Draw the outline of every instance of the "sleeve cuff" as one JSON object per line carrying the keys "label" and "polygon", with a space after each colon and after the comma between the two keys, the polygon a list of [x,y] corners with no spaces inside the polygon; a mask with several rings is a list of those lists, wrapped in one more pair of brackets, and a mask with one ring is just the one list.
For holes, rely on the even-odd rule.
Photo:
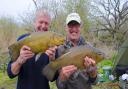
{"label": "sleeve cuff", "polygon": [[11,70],[11,66],[12,62],[10,61],[7,68],[7,72],[9,77],[12,78],[16,77],[18,75],[14,75]]}
{"label": "sleeve cuff", "polygon": [[58,89],[64,89],[65,87],[65,85],[66,81],[61,81],[59,76],[57,80],[57,85]]}

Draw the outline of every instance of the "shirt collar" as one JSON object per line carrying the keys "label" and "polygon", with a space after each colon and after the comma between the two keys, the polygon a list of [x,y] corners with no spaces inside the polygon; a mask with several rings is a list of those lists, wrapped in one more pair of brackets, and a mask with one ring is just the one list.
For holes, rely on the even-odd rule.
{"label": "shirt collar", "polygon": [[[67,38],[64,45],[66,48],[70,48],[73,47],[73,46],[72,42],[68,39]],[[77,44],[78,46],[81,45],[85,45],[85,41],[83,37],[81,35]]]}

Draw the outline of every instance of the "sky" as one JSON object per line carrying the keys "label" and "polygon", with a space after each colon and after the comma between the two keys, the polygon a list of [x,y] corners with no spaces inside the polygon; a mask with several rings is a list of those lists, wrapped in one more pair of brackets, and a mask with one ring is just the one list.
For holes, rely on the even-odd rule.
{"label": "sky", "polygon": [[[26,13],[31,10],[35,9],[35,8],[34,4],[32,0],[0,0],[0,17],[3,16],[10,16],[17,20],[17,19],[20,20],[19,14],[20,15],[24,15],[22,14]],[[120,0],[123,2],[124,1],[128,1],[126,0]]]}
{"label": "sky", "polygon": [[35,8],[33,3],[32,0],[0,0],[0,16],[12,16],[10,17],[18,18],[18,15],[21,15],[29,10],[33,10]]}

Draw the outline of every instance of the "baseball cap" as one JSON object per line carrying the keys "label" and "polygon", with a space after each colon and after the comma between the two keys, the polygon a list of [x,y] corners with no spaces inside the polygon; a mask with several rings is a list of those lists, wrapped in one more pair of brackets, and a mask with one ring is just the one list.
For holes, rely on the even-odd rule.
{"label": "baseball cap", "polygon": [[80,24],[81,23],[81,19],[78,13],[71,13],[67,16],[66,20],[66,24],[68,24],[72,21],[75,21],[79,23]]}

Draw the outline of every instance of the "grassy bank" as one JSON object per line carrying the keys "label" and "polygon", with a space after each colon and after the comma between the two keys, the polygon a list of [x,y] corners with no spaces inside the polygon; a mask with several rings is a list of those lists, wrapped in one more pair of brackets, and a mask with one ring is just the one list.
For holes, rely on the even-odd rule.
{"label": "grassy bank", "polygon": [[[7,73],[0,72],[0,89],[15,89],[16,85],[16,82],[17,78],[11,79],[7,76]],[[50,82],[50,89],[57,89],[55,83],[56,82],[52,82],[51,84]]]}
{"label": "grassy bank", "polygon": [[[0,72],[0,89],[15,89],[16,85],[16,82],[17,78],[11,79],[9,79],[6,73]],[[102,84],[93,86],[93,89],[119,89],[118,86],[115,85],[117,84],[113,84],[109,83],[111,84]],[[53,82],[51,83],[50,81],[50,89],[57,89],[56,86],[55,82]],[[113,87],[114,85],[115,87]]]}
{"label": "grassy bank", "polygon": [[5,73],[0,72],[0,89],[15,89],[16,85],[16,79],[17,78],[13,79],[8,78],[7,74]]}

